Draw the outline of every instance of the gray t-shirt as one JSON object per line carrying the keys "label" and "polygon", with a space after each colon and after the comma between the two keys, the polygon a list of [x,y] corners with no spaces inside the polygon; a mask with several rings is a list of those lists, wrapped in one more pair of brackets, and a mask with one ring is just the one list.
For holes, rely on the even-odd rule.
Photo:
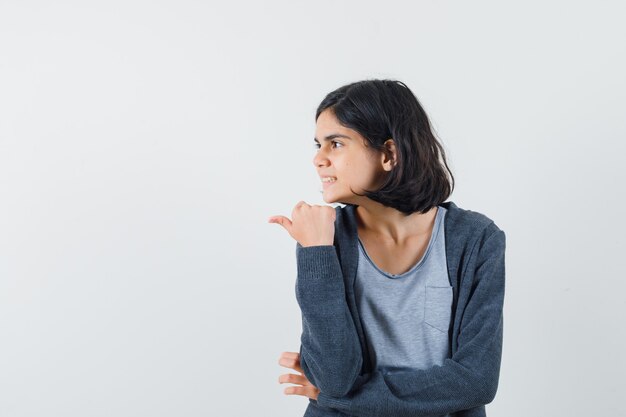
{"label": "gray t-shirt", "polygon": [[380,370],[423,369],[442,364],[444,358],[451,356],[449,341],[449,330],[453,297],[452,287],[449,280],[446,259],[444,227],[445,207],[438,206],[433,230],[426,250],[422,258],[410,270],[400,274],[391,274],[382,270],[373,263],[359,238],[359,255],[355,287],[356,300],[374,368]]}

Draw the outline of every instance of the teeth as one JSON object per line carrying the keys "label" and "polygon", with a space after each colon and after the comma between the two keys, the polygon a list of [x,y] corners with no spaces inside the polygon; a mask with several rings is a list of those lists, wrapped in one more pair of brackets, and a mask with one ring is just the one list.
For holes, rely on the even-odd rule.
{"label": "teeth", "polygon": [[322,178],[322,182],[333,182],[337,179],[333,177],[324,177],[326,178]]}

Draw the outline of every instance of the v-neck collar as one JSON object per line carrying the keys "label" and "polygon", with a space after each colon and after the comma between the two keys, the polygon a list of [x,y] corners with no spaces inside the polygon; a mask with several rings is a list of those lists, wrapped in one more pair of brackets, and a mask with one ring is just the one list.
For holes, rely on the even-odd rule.
{"label": "v-neck collar", "polygon": [[[338,231],[339,249],[339,256],[343,274],[346,279],[347,291],[353,291],[353,287],[355,282],[358,262],[358,234],[356,214],[356,209],[357,205],[349,204],[341,209],[342,214],[341,218],[342,224]],[[444,221],[444,234],[448,240],[448,233],[449,227],[447,218],[451,211],[458,208],[454,202],[450,201],[439,204],[446,209],[443,215],[447,217],[439,221]]]}
{"label": "v-neck collar", "polygon": [[428,238],[428,242],[425,250],[420,259],[413,263],[407,271],[397,274],[393,274],[382,269],[376,264],[369,254],[362,240],[358,235],[358,228],[357,231],[357,242],[359,247],[360,253],[362,253],[373,268],[386,277],[390,279],[401,279],[413,274],[417,270],[424,264],[437,240],[439,235],[441,222],[442,222],[445,208],[438,206],[436,212],[435,217],[433,220],[433,225]]}

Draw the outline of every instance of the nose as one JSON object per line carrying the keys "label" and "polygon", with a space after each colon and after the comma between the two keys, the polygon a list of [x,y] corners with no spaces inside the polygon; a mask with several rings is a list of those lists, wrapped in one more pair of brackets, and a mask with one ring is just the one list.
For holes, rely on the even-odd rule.
{"label": "nose", "polygon": [[313,163],[315,167],[327,166],[329,162],[328,158],[326,157],[323,149],[318,149],[316,153],[313,158]]}

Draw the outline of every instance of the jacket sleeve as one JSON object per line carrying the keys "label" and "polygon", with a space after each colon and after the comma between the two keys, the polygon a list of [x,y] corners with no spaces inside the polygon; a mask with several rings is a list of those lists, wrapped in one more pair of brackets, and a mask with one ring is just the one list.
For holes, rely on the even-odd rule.
{"label": "jacket sleeve", "polygon": [[347,304],[344,280],[336,249],[333,245],[308,246],[304,247],[297,243],[296,250],[297,265],[296,298],[301,310],[302,318],[302,329],[300,353],[300,363],[304,374],[310,382],[322,391],[337,397],[341,397],[346,394],[354,384],[362,365],[362,352],[355,325]]}
{"label": "jacket sleeve", "polygon": [[408,369],[374,372],[360,376],[347,395],[337,396],[322,389],[317,399],[319,405],[333,408],[349,414],[370,417],[436,416],[485,405],[493,401],[497,389],[500,369],[503,333],[503,307],[505,284],[505,233],[499,228],[474,246],[478,251],[474,265],[475,270],[469,298],[466,305],[457,340],[457,349],[451,358],[446,358],[442,364],[426,369]]}

